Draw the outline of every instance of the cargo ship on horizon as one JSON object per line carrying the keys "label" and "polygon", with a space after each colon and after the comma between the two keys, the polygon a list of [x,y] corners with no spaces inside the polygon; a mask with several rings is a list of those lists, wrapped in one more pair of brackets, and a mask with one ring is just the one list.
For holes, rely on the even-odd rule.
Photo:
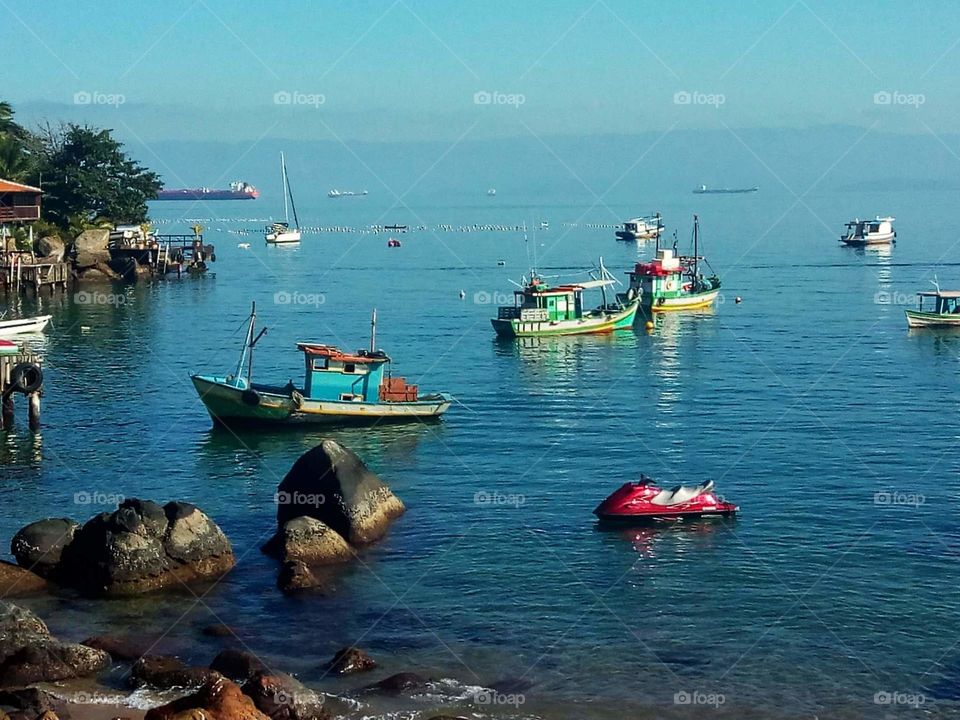
{"label": "cargo ship on horizon", "polygon": [[259,192],[255,187],[244,181],[235,181],[230,183],[229,189],[189,188],[161,190],[155,199],[163,201],[190,200],[196,201],[219,200],[242,200],[255,199],[259,198]]}

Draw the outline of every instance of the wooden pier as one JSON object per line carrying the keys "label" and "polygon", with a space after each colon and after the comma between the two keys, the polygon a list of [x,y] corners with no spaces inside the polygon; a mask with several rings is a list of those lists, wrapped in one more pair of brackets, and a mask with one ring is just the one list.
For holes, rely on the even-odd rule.
{"label": "wooden pier", "polygon": [[36,432],[40,427],[41,396],[43,389],[43,371],[40,357],[22,346],[17,354],[9,355],[0,355],[0,430],[11,430],[14,424],[15,406],[15,396],[19,394],[26,397],[28,406],[28,423],[31,430]]}
{"label": "wooden pier", "polygon": [[66,291],[68,283],[71,277],[70,264],[66,262],[38,262],[31,253],[10,252],[0,254],[0,285],[5,293],[33,292],[37,296],[46,287],[52,296],[55,289]]}
{"label": "wooden pier", "polygon": [[207,270],[207,261],[216,261],[215,246],[204,244],[200,226],[195,226],[193,234],[163,234],[132,238],[122,237],[111,238],[109,249],[112,263],[118,266],[118,272],[125,276],[135,274],[138,268],[148,268],[152,275],[162,277],[175,274],[178,278],[185,273],[201,273]]}

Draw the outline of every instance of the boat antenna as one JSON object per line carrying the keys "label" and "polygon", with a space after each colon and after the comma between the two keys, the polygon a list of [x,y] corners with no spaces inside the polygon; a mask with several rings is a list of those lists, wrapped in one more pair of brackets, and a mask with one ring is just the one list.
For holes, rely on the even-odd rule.
{"label": "boat antenna", "polygon": [[938,294],[940,293],[940,288],[938,280],[936,275],[934,275],[934,277],[932,281],[930,281],[935,287]]}
{"label": "boat antenna", "polygon": [[655,252],[658,252],[660,249],[660,239],[662,224],[661,217],[661,213],[657,212],[655,216],[656,220],[655,237]]}
{"label": "boat antenna", "polygon": [[371,328],[370,351],[371,354],[375,352],[376,346],[376,333],[377,311],[375,307],[372,312],[371,321]]}
{"label": "boat antenna", "polygon": [[694,286],[696,285],[698,273],[698,254],[699,232],[699,222],[698,215],[694,213],[694,267],[693,278]]}

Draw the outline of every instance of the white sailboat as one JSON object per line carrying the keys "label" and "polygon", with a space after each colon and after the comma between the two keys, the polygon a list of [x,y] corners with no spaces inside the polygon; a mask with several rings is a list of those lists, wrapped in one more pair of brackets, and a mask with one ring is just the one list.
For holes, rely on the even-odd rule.
{"label": "white sailboat", "polygon": [[[265,239],[268,244],[283,244],[300,243],[301,237],[299,223],[290,187],[286,169],[284,156],[281,152],[281,171],[283,184],[284,206],[284,213],[285,221],[281,223],[273,223],[265,228]],[[290,228],[289,217],[290,210],[292,210],[294,221],[294,228]]]}

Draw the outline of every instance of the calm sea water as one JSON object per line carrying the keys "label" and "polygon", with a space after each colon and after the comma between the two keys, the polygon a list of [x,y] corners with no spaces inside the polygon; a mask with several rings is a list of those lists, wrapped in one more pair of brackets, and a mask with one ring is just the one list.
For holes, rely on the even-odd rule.
{"label": "calm sea water", "polygon": [[[390,673],[411,670],[463,684],[409,702],[411,712],[443,705],[467,713],[466,687],[500,682],[502,703],[521,691],[524,704],[472,707],[493,715],[565,717],[688,717],[710,710],[720,717],[878,717],[886,713],[951,715],[960,696],[958,430],[960,334],[906,331],[903,306],[936,275],[944,287],[960,287],[954,197],[943,195],[838,194],[796,198],[765,192],[752,196],[668,196],[655,208],[489,199],[389,211],[374,198],[302,200],[303,225],[359,227],[378,222],[435,225],[551,223],[547,232],[418,232],[401,235],[402,249],[387,249],[385,234],[309,233],[299,248],[265,248],[260,236],[227,232],[262,227],[270,202],[157,205],[162,230],[180,229],[200,217],[218,251],[212,274],[204,278],[85,289],[90,294],[39,300],[56,319],[42,344],[48,371],[43,434],[33,438],[23,428],[1,437],[0,538],[45,515],[87,518],[120,496],[193,500],[221,525],[235,544],[239,567],[206,594],[105,602],[63,597],[28,601],[65,637],[107,632],[158,635],[158,648],[206,664],[220,645],[199,636],[199,628],[220,620],[234,626],[247,648],[331,692],[342,692]],[[427,391],[450,391],[459,402],[440,424],[346,430],[231,433],[213,430],[187,374],[233,366],[252,299],[269,331],[255,358],[259,379],[300,380],[297,340],[325,340],[353,349],[367,344],[370,310],[377,307],[379,344],[393,356],[396,370]],[[522,343],[496,342],[489,324],[492,305],[534,261],[544,274],[570,278],[602,254],[610,270],[625,271],[652,248],[615,242],[612,229],[590,227],[658,208],[687,249],[693,212],[700,212],[704,252],[724,282],[723,302],[712,312],[664,317],[653,331]],[[357,451],[409,506],[385,540],[340,574],[328,595],[285,598],[274,588],[276,565],[257,550],[274,528],[273,489],[298,455],[329,434]],[[643,471],[667,485],[715,478],[719,492],[743,507],[737,521],[658,526],[613,532],[597,530],[591,510],[607,494]],[[839,247],[836,238],[848,218],[895,213],[900,242],[891,250],[863,252]],[[378,675],[341,682],[322,678],[321,664],[344,644],[359,644],[383,663]],[[31,299],[13,308],[25,313],[38,309]]]}

